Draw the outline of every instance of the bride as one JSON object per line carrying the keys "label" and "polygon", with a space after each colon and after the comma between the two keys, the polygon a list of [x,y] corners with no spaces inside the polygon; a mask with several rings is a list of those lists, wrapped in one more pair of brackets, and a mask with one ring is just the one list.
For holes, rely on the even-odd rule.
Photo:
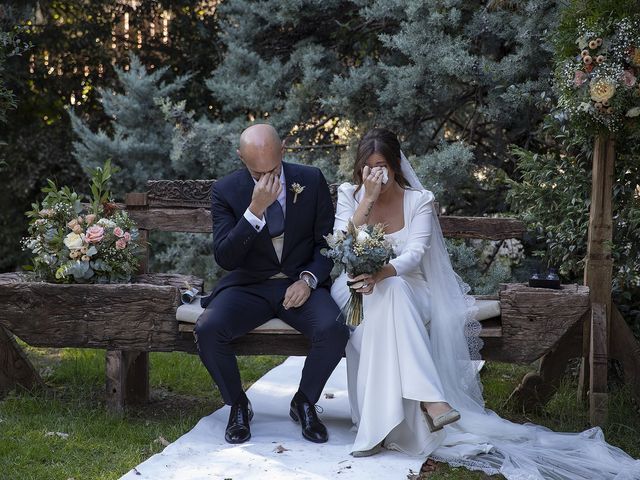
{"label": "bride", "polygon": [[[396,134],[384,129],[372,129],[359,142],[354,169],[354,184],[344,183],[339,188],[334,231],[345,230],[349,220],[356,225],[382,223],[397,256],[375,274],[356,277],[364,297],[362,323],[353,330],[346,350],[349,400],[357,435],[351,452],[355,456],[370,456],[386,448],[423,456],[491,474],[503,474],[508,480],[640,479],[640,460],[635,460],[619,449],[606,443],[598,427],[579,433],[557,433],[539,425],[511,423],[484,407],[480,379],[472,360],[480,357],[480,325],[474,318],[473,297],[466,295],[469,289],[453,271],[433,204],[434,195],[423,188],[400,148]],[[344,306],[349,298],[348,278],[344,272],[333,282],[332,295],[339,306]]]}

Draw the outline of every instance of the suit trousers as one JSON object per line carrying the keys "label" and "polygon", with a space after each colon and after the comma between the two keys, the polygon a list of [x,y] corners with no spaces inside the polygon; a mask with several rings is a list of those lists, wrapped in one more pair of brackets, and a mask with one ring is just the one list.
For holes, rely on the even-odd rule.
{"label": "suit trousers", "polygon": [[273,318],[278,317],[310,339],[311,347],[305,362],[300,381],[299,389],[311,403],[317,403],[328,378],[342,357],[350,332],[344,323],[339,309],[331,297],[329,289],[321,288],[312,291],[307,301],[300,307],[287,310],[282,305],[286,290],[293,282],[288,279],[271,279],[255,284],[225,288],[215,296],[198,319],[194,331],[200,358],[218,387],[226,404],[231,405],[237,400],[243,390],[236,357],[230,344],[235,339],[242,336]]}

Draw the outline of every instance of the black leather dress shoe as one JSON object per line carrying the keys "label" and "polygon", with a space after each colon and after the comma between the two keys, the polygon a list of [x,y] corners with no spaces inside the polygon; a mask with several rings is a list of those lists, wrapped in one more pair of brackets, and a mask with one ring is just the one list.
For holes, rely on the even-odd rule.
{"label": "black leather dress shoe", "polygon": [[251,438],[251,435],[249,423],[253,417],[253,413],[250,402],[246,401],[239,401],[232,405],[228,422],[225,433],[225,440],[229,443],[236,444],[245,442]]}
{"label": "black leather dress shoe", "polygon": [[308,440],[317,443],[323,443],[328,441],[328,433],[326,428],[319,419],[316,412],[315,405],[311,404],[304,394],[297,392],[291,402],[290,415],[293,420],[301,424],[303,437]]}

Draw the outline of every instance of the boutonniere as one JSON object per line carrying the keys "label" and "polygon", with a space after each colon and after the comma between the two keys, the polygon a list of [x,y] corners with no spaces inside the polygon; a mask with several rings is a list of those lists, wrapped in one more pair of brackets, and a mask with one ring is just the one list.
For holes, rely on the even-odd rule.
{"label": "boutonniere", "polygon": [[301,185],[298,183],[292,183],[290,189],[294,194],[293,203],[295,204],[297,200],[298,195],[302,193],[305,188],[305,186]]}

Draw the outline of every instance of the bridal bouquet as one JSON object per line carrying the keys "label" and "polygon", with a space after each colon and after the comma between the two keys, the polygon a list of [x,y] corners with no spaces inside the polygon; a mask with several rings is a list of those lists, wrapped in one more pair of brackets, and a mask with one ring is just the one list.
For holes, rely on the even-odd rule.
{"label": "bridal bouquet", "polygon": [[[341,231],[325,236],[329,249],[324,251],[324,255],[338,263],[349,276],[353,278],[363,274],[372,274],[378,271],[395,256],[392,246],[385,237],[383,224],[370,225],[364,224],[357,227],[350,221],[346,232]],[[362,287],[362,282],[347,282],[351,289],[350,299],[345,308],[344,314],[347,325],[354,326],[361,324],[363,313],[363,299],[362,294],[355,291]]]}
{"label": "bridal bouquet", "polygon": [[83,204],[83,197],[67,187],[58,188],[54,181],[48,180],[48,186],[41,190],[47,195],[41,203],[32,204],[33,210],[26,213],[30,219],[27,237],[23,239],[23,248],[32,252],[32,265],[24,268],[34,271],[39,279],[57,283],[128,283],[139,264],[138,255],[140,248],[138,241],[139,234],[135,224],[124,211],[116,209],[115,204],[108,202],[111,196],[107,185],[113,171],[109,161],[102,168],[98,167],[92,172],[90,189],[92,193],[89,204]]}

